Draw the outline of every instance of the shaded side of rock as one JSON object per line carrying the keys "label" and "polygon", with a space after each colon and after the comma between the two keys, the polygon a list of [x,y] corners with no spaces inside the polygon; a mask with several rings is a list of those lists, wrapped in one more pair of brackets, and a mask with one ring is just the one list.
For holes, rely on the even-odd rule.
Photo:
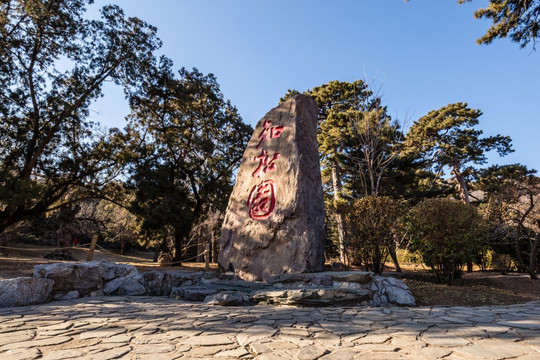
{"label": "shaded side of rock", "polygon": [[285,274],[274,276],[268,279],[268,284],[285,283],[283,284],[292,283],[309,283],[326,286],[331,286],[335,282],[342,282],[363,284],[367,284],[371,282],[373,278],[373,273],[366,271],[344,271],[340,272],[330,272],[308,273],[303,273]]}
{"label": "shaded side of rock", "polygon": [[196,285],[200,283],[204,273],[189,271],[167,271],[162,280],[161,290],[161,294],[166,296],[170,294],[175,287]]}
{"label": "shaded side of rock", "polygon": [[0,307],[6,307],[23,306],[43,303],[49,301],[54,284],[52,279],[35,278],[25,277],[16,278],[4,280],[0,280]]}
{"label": "shaded side of rock", "polygon": [[193,301],[203,301],[207,296],[214,295],[218,293],[218,289],[212,289],[202,286],[186,286],[184,287],[175,287],[171,292],[170,296],[178,300]]}
{"label": "shaded side of rock", "polygon": [[137,268],[133,265],[127,264],[119,264],[107,262],[100,262],[100,265],[103,269],[103,281],[109,281],[118,277],[126,277],[138,274]]}
{"label": "shaded side of rock", "polygon": [[116,294],[120,296],[130,296],[147,295],[148,291],[145,285],[144,277],[140,274],[139,275],[122,278],[117,278],[122,280],[117,289]]}
{"label": "shaded side of rock", "polygon": [[92,292],[103,288],[103,277],[104,271],[99,262],[89,262],[85,263],[65,263],[41,264],[34,266],[34,278],[43,278],[55,280],[52,291],[54,293],[58,292],[66,294],[71,291],[75,290],[79,292],[81,296],[88,296]]}
{"label": "shaded side of rock", "polygon": [[155,296],[169,295],[171,293],[163,293],[163,280],[165,276],[165,272],[159,271],[150,271],[142,273],[142,276],[148,289],[148,294]]}

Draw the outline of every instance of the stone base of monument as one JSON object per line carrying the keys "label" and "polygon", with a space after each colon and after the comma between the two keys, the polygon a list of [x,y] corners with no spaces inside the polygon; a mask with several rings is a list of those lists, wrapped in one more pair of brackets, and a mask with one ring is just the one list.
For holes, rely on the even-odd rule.
{"label": "stone base of monument", "polygon": [[0,307],[21,306],[57,300],[93,296],[113,295],[126,296],[168,296],[177,300],[203,302],[207,304],[228,306],[249,305],[345,306],[415,306],[415,300],[408,286],[401,280],[391,277],[374,276],[371,272],[356,271],[286,274],[272,277],[266,282],[252,282],[241,280],[234,274],[223,274],[211,272],[175,271],[152,271],[139,273],[134,266],[104,262],[89,262],[85,263],[65,263],[35,265],[33,278],[19,278],[0,281]]}

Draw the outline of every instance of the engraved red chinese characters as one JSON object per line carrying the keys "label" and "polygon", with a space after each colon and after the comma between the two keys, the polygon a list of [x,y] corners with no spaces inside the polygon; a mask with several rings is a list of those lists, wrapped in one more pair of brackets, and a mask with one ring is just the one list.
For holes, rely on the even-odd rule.
{"label": "engraved red chinese characters", "polygon": [[256,147],[257,150],[260,147],[263,142],[269,138],[272,139],[279,138],[282,132],[283,132],[284,126],[277,126],[271,127],[272,121],[268,120],[266,121],[265,121],[263,125],[263,129],[260,134],[259,137],[260,141]]}
{"label": "engraved red chinese characters", "polygon": [[267,180],[262,182],[258,185],[255,185],[251,191],[247,203],[250,217],[255,220],[260,220],[268,218],[274,209],[276,201],[275,192],[275,186],[273,180]]}
{"label": "engraved red chinese characters", "polygon": [[254,158],[255,161],[259,161],[259,165],[256,170],[252,173],[252,177],[257,178],[266,173],[274,171],[276,167],[275,161],[280,158],[280,154],[281,153],[277,152],[273,154],[272,159],[266,150],[262,148],[261,154]]}

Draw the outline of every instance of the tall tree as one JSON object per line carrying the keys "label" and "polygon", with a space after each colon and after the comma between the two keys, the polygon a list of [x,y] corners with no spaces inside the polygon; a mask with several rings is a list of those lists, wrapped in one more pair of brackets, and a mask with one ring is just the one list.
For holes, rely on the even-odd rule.
{"label": "tall tree", "polygon": [[512,151],[510,137],[499,135],[481,138],[483,131],[472,128],[479,123],[478,119],[482,114],[480,110],[468,108],[467,104],[462,102],[447,105],[438,110],[431,111],[426,115],[417,120],[410,129],[406,137],[405,144],[406,152],[417,156],[420,161],[424,161],[435,169],[436,174],[444,174],[444,167],[449,167],[458,185],[462,201],[466,204],[470,202],[468,186],[468,179],[472,173],[474,163],[477,165],[486,163],[486,152],[495,149],[501,157]]}
{"label": "tall tree", "polygon": [[[491,20],[492,24],[485,34],[477,40],[477,44],[489,44],[495,39],[509,37],[513,41],[519,44],[522,48],[531,42],[535,45],[536,41],[539,37],[540,19],[540,1],[536,0],[490,0],[488,6],[475,12],[475,18],[485,18]],[[459,0],[460,4],[471,1],[472,0]]]}
{"label": "tall tree", "polygon": [[224,100],[216,79],[212,74],[204,75],[197,70],[189,71],[183,68],[179,72],[179,78],[174,77],[171,60],[162,58],[155,72],[149,76],[147,84],[131,98],[131,109],[129,131],[136,150],[134,154],[131,180],[137,191],[133,209],[144,217],[143,228],[155,230],[172,228],[174,235],[174,263],[179,264],[182,259],[182,247],[191,230],[193,224],[212,208],[224,210],[232,187],[231,179],[253,130],[243,122],[236,109],[229,102]]}
{"label": "tall tree", "polygon": [[152,52],[161,45],[156,36],[156,29],[136,18],[126,18],[118,6],[106,6],[101,11],[101,20],[88,20],[83,17],[88,0],[5,0],[0,2],[0,233],[13,224],[63,206],[78,199],[96,195],[110,179],[116,177],[118,149],[123,145],[117,130],[104,134],[97,133],[97,124],[88,120],[89,105],[100,96],[103,83],[108,80],[129,88],[153,60]]}
{"label": "tall tree", "polygon": [[[318,107],[318,134],[319,152],[321,160],[323,184],[327,201],[327,209],[331,210],[335,222],[340,260],[346,262],[346,247],[347,231],[344,216],[344,208],[354,198],[379,194],[383,179],[389,167],[399,154],[398,144],[402,138],[398,124],[392,121],[385,108],[381,104],[381,98],[371,90],[364,81],[358,80],[353,82],[332,81],[304,92],[316,100]],[[298,93],[290,90],[285,99]]]}
{"label": "tall tree", "polygon": [[[347,234],[343,212],[343,208],[347,201],[344,197],[344,184],[351,173],[352,164],[346,155],[350,153],[351,137],[354,132],[354,123],[350,116],[350,112],[359,112],[370,109],[375,108],[379,100],[362,80],[350,82],[332,81],[304,92],[315,99],[318,107],[318,135],[319,153],[321,161],[323,185],[325,192],[327,207],[332,213],[332,217],[335,222],[338,239],[338,249],[341,263],[346,263],[346,250],[345,252]],[[290,90],[281,100],[283,101],[299,92],[295,90]]]}
{"label": "tall tree", "polygon": [[532,279],[537,279],[540,267],[540,178],[534,176],[535,171],[519,164],[495,166],[480,170],[477,174],[477,179],[475,186],[484,191],[487,196],[487,212],[490,222],[490,244],[496,252],[510,255],[519,267],[527,272]]}

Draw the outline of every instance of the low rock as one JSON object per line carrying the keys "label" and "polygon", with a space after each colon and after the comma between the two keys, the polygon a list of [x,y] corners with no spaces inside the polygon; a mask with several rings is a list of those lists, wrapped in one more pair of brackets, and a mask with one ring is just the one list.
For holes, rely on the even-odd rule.
{"label": "low rock", "polygon": [[131,276],[138,275],[137,269],[134,265],[124,264],[119,264],[107,262],[101,262],[99,263],[103,270],[103,281],[109,281],[119,277],[127,277]]}
{"label": "low rock", "polygon": [[401,306],[416,306],[415,299],[410,289],[402,280],[391,277],[375,276],[373,282],[377,284],[378,289],[381,289],[381,293],[385,292],[384,293],[390,304]]}
{"label": "low rock", "polygon": [[228,291],[230,292],[221,292],[214,295],[210,295],[205,298],[203,302],[209,305],[234,306],[250,305],[251,303],[247,294],[240,292]]}
{"label": "low rock", "polygon": [[75,290],[79,292],[81,296],[87,296],[93,291],[103,288],[103,279],[104,269],[99,262],[89,262],[85,263],[66,263],[40,264],[35,266],[33,274],[34,278],[54,279],[54,284],[52,290],[53,295],[58,292],[65,293]]}
{"label": "low rock", "polygon": [[202,286],[187,286],[185,287],[175,287],[171,292],[170,296],[178,300],[195,301],[201,301],[205,300],[208,296],[217,294],[218,290],[214,289],[210,289],[206,287]]}
{"label": "low rock", "polygon": [[254,303],[259,303],[263,302],[269,304],[288,305],[326,306],[330,305],[359,304],[370,300],[372,296],[371,291],[366,289],[342,289],[328,288],[326,289],[295,289],[268,291],[257,291],[251,294],[250,300]]}
{"label": "low rock", "polygon": [[53,297],[54,300],[69,300],[76,299],[80,297],[80,293],[76,290],[73,290],[66,293],[57,292]]}
{"label": "low rock", "polygon": [[148,294],[151,295],[156,296],[169,295],[171,292],[164,294],[162,289],[163,281],[165,276],[165,272],[159,271],[150,271],[142,274],[143,278],[148,289]]}
{"label": "low rock", "polygon": [[203,279],[200,284],[208,288],[215,289],[219,291],[238,291],[251,292],[251,291],[268,289],[272,288],[272,285],[266,283],[260,282],[250,282],[242,280],[232,280],[210,279]]}
{"label": "low rock", "polygon": [[23,277],[4,280],[0,280],[0,307],[4,307],[23,306],[43,303],[49,300],[54,283],[54,281],[50,279]]}
{"label": "low rock", "polygon": [[340,272],[332,272],[310,273],[302,273],[284,274],[271,277],[268,281],[269,284],[284,283],[299,283],[297,282],[311,283],[326,286],[331,286],[333,282],[351,282],[362,284],[367,284],[371,282],[373,278],[373,273],[364,271],[344,271]]}
{"label": "low rock", "polygon": [[143,277],[139,273],[139,275],[122,278],[117,278],[122,280],[117,289],[117,295],[122,296],[135,296],[146,295],[148,291],[144,284],[145,283]]}
{"label": "low rock", "polygon": [[174,287],[179,287],[189,282],[190,285],[195,285],[199,284],[204,274],[200,272],[186,271],[166,271],[162,281],[161,294],[166,295],[170,295]]}

